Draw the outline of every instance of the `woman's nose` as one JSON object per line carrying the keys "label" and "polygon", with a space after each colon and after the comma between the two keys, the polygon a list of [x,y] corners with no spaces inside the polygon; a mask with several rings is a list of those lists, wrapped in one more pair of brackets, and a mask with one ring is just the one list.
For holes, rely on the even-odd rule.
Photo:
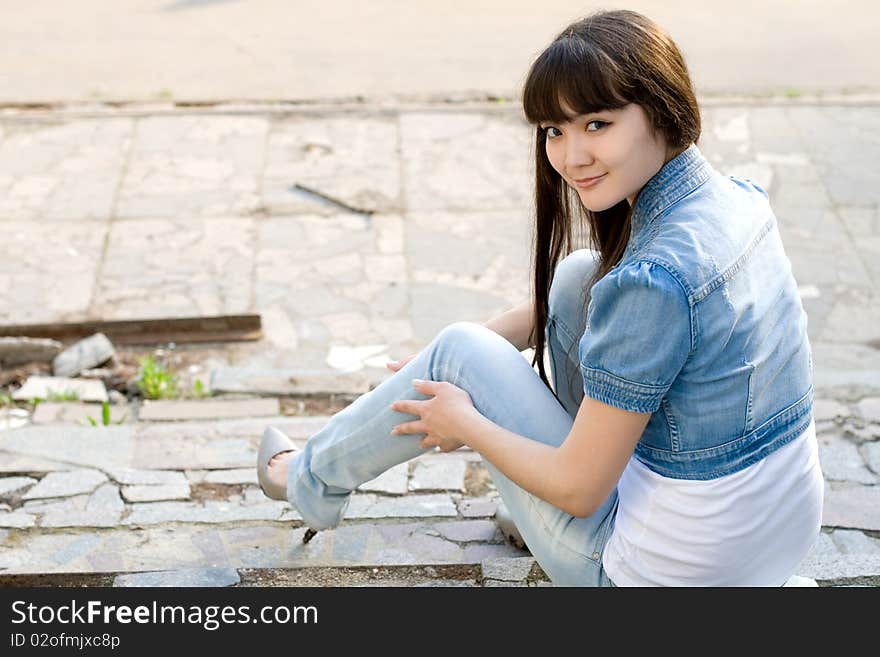
{"label": "woman's nose", "polygon": [[589,166],[593,163],[594,157],[592,153],[587,140],[581,135],[574,135],[567,139],[565,156],[566,158],[566,168],[570,171]]}

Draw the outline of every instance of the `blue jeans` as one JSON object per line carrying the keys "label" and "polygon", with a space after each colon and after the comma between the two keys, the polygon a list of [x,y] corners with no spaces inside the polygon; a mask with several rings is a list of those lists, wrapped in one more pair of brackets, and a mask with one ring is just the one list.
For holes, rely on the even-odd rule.
{"label": "blue jeans", "polygon": [[[551,290],[546,334],[554,388],[562,403],[558,401],[518,350],[502,336],[479,324],[459,321],[446,327],[407,365],[331,418],[290,462],[287,495],[308,526],[317,529],[334,527],[342,520],[353,490],[392,467],[426,452],[419,445],[425,434],[391,435],[392,427],[418,418],[388,408],[395,399],[429,399],[411,387],[412,378],[450,382],[468,392],[478,412],[507,430],[558,447],[568,435],[584,394],[578,355],[578,341],[585,328],[586,312],[585,288],[597,264],[592,252],[585,249],[570,254],[558,265]],[[616,488],[592,517],[576,518],[519,487],[487,461],[486,465],[501,496],[533,556],[556,586],[611,586],[600,558],[612,529],[617,508]]]}

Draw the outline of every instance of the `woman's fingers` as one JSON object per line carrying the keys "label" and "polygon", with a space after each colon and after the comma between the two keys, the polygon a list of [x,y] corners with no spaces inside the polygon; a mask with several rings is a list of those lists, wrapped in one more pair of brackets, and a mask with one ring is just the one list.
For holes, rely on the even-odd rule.
{"label": "woman's fingers", "polygon": [[421,421],[417,421],[415,422],[409,422],[400,424],[394,427],[391,433],[395,435],[403,435],[423,433],[427,433],[427,429]]}

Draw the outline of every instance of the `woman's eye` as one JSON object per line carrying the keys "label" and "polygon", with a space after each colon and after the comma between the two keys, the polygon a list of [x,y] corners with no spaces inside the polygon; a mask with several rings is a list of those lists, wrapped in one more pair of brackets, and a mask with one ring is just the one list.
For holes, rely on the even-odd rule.
{"label": "woman's eye", "polygon": [[552,138],[560,135],[562,133],[558,129],[552,126],[544,127],[544,133],[548,138]]}
{"label": "woman's eye", "polygon": [[594,132],[599,130],[603,128],[609,124],[604,121],[598,120],[594,120],[587,123],[587,131]]}

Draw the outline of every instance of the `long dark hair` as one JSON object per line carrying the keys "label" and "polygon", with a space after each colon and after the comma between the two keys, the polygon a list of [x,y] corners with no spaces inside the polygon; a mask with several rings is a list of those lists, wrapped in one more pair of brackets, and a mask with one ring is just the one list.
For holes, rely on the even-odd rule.
{"label": "long dark hair", "polygon": [[[626,198],[605,211],[595,212],[586,209],[575,191],[570,188],[550,164],[545,149],[545,132],[537,126],[542,122],[564,122],[568,120],[562,107],[563,103],[580,114],[617,109],[634,102],[644,109],[655,132],[663,135],[669,148],[680,151],[698,140],[701,129],[700,113],[685,62],[677,46],[663,28],[641,14],[626,10],[596,12],[566,27],[538,57],[530,68],[523,90],[523,106],[526,119],[535,126],[535,216],[533,263],[535,353],[532,365],[537,364],[540,377],[551,390],[544,368],[545,335],[550,289],[557,264],[587,232],[590,246],[600,253],[600,264],[593,279],[584,283],[583,294],[621,260],[630,237],[630,208]],[[577,240],[572,229],[578,228]]]}

